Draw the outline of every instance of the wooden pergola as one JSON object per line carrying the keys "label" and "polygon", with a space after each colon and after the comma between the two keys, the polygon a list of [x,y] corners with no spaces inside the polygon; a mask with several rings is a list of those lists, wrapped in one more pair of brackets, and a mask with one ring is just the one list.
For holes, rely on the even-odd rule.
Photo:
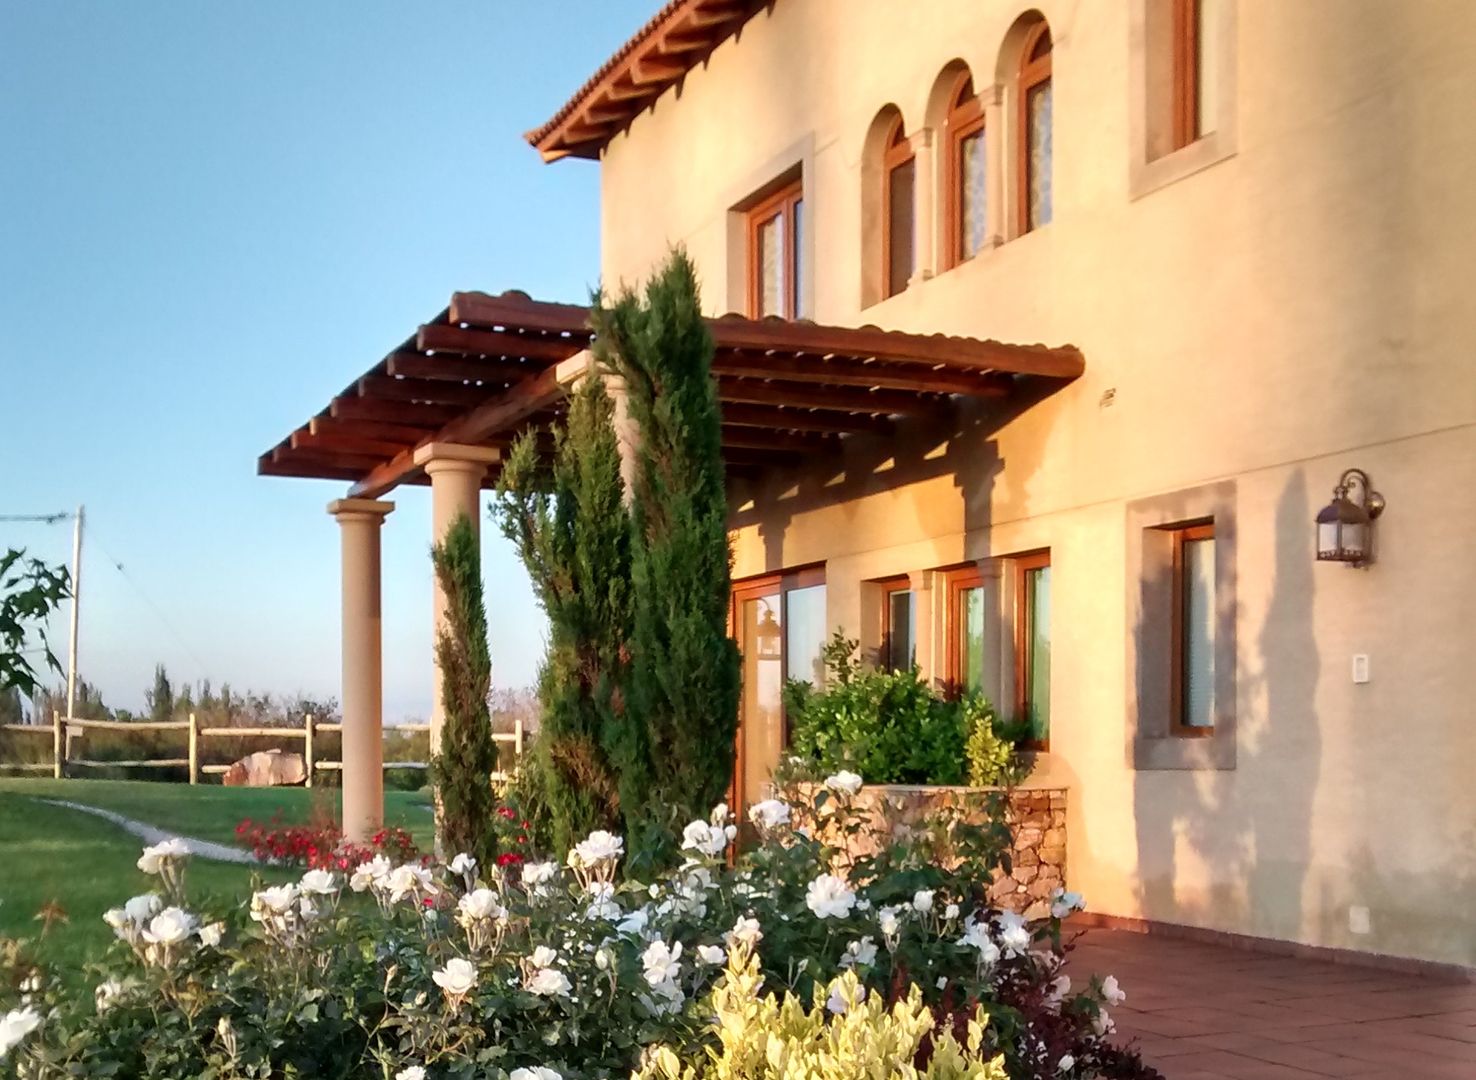
{"label": "wooden pergola", "polygon": [[[592,338],[587,307],[540,302],[514,291],[497,296],[471,292],[453,294],[449,306],[337,395],[319,413],[259,458],[259,474],[349,481],[351,498],[378,498],[398,485],[427,483],[421,461],[433,443],[504,449],[525,429],[547,425],[563,411],[566,388],[587,369]],[[729,473],[743,476],[833,451],[851,434],[889,432],[895,417],[940,412],[956,397],[996,399],[1008,396],[1028,380],[1062,384],[1082,374],[1083,357],[1077,348],[1009,344],[987,340],[725,315],[707,320],[716,345],[714,366],[723,413],[722,447]],[[496,464],[486,469],[483,486],[496,484]]]}

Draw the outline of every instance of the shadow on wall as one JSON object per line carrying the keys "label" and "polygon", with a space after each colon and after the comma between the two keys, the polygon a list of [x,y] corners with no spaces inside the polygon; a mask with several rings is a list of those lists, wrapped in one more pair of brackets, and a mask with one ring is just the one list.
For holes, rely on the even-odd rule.
{"label": "shadow on wall", "polygon": [[[1237,931],[1286,940],[1305,940],[1303,896],[1311,857],[1310,815],[1321,772],[1321,739],[1315,707],[1320,665],[1313,629],[1314,561],[1308,542],[1308,524],[1312,519],[1305,478],[1299,469],[1283,489],[1275,516],[1274,570],[1269,602],[1253,655],[1247,652],[1248,635],[1242,635],[1236,684],[1237,748],[1235,768],[1222,770],[1140,769],[1133,774],[1140,910],[1150,920]],[[1146,644],[1160,636],[1141,622],[1136,628],[1140,670],[1149,662]],[[1144,589],[1164,596],[1165,582],[1144,583]]]}
{"label": "shadow on wall", "polygon": [[[792,559],[786,542],[795,519],[804,515],[902,491],[909,486],[946,476],[952,477],[963,498],[963,528],[973,531],[989,525],[993,485],[1005,467],[993,437],[1014,419],[1059,388],[1053,381],[1022,378],[1011,397],[1001,402],[962,401],[940,407],[936,413],[898,420],[894,433],[846,435],[837,451],[765,473],[762,477],[731,485],[729,529],[758,528],[763,541],[765,568],[771,572],[788,567]],[[955,506],[937,507],[954,523],[925,531],[927,535],[941,535],[959,530]],[[832,534],[829,539],[845,553],[856,549],[855,538]],[[909,505],[920,516],[933,511],[925,497]],[[1011,482],[1021,486],[1030,479],[1011,470]],[[969,551],[969,559],[983,558],[989,553]]]}

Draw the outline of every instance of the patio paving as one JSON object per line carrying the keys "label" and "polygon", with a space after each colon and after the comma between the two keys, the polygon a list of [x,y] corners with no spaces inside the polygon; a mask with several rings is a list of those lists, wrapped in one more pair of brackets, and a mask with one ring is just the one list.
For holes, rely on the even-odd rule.
{"label": "patio paving", "polygon": [[1128,995],[1125,1003],[1113,1010],[1120,1042],[1135,1041],[1144,1059],[1172,1080],[1301,1080],[1330,1077],[1476,1080],[1476,984],[1433,976],[1406,974],[1353,965],[1271,955],[1222,946],[1117,930],[1090,929],[1081,936],[1066,968],[1080,982],[1092,974],[1115,974]]}

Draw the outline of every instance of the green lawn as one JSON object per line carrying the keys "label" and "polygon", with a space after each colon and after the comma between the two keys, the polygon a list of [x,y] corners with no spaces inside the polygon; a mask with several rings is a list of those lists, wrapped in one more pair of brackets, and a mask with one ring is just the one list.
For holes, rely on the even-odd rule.
{"label": "green lawn", "polygon": [[[152,882],[135,867],[143,842],[113,824],[80,812],[42,802],[40,798],[61,798],[118,812],[159,827],[206,840],[232,843],[236,822],[246,817],[267,821],[276,812],[285,823],[307,822],[316,811],[337,809],[337,792],[324,790],[227,788],[123,781],[4,779],[0,779],[0,936],[38,938],[44,926],[34,918],[42,907],[53,903],[66,913],[67,922],[55,924],[36,946],[43,959],[78,977],[82,963],[98,956],[113,937],[100,915],[133,895],[150,890]],[[254,878],[278,883],[299,873],[192,859],[186,876],[191,905],[205,913],[234,905],[251,890]],[[413,792],[387,792],[387,821],[408,827],[419,844],[428,849],[432,829],[427,795]]]}
{"label": "green lawn", "polygon": [[[112,811],[182,835],[223,843],[236,843],[235,826],[245,818],[266,822],[276,815],[285,823],[302,824],[324,816],[339,817],[340,792],[334,788],[251,788],[109,780],[62,780],[23,778],[0,778],[0,799],[12,794],[65,799]],[[405,827],[422,850],[429,850],[433,840],[433,822],[429,793],[386,791],[386,823]]]}

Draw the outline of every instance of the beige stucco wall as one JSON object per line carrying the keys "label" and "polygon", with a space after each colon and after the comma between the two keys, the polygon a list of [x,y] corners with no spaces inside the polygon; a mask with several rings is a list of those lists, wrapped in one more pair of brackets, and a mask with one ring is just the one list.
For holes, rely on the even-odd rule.
{"label": "beige stucco wall", "polygon": [[[778,0],[611,143],[603,162],[603,272],[606,284],[641,278],[673,242],[685,244],[702,271],[707,306],[719,312],[739,294],[730,207],[796,160],[805,167],[813,315],[820,321],[1080,345],[1088,361],[1084,378],[1014,418],[965,409],[952,431],[903,432],[894,445],[853,444],[843,463],[783,477],[735,497],[735,575],[825,561],[831,622],[860,631],[863,580],[1048,545],[1054,573],[1052,750],[1044,772],[1071,787],[1069,877],[1097,910],[1315,943],[1476,965],[1476,716],[1467,682],[1476,635],[1471,537],[1476,533],[1476,307],[1466,295],[1476,275],[1476,133],[1461,111],[1476,95],[1476,22],[1465,0],[1239,0],[1233,154],[1211,167],[1132,198],[1131,39],[1135,0],[1042,2],[1055,35],[1055,221],[865,311],[861,309],[861,145],[876,111],[893,102],[915,133],[939,71],[960,58],[987,84],[1020,5],[993,0]],[[1130,768],[1126,507],[1131,500],[1233,480],[1236,511],[1237,756],[1232,771],[1149,771]],[[1312,519],[1344,467],[1364,467],[1387,499],[1375,567],[1361,571],[1314,563]],[[1352,653],[1370,654],[1372,682],[1351,684]],[[1350,933],[1349,906],[1369,908],[1371,932]]]}

